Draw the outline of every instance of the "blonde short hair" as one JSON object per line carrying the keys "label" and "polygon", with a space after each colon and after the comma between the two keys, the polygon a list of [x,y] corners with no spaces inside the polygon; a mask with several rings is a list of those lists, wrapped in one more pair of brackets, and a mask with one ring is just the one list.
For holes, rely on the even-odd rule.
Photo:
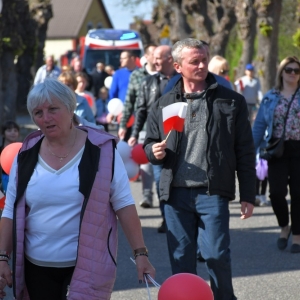
{"label": "blonde short hair", "polygon": [[223,72],[229,70],[229,66],[228,62],[224,57],[217,55],[213,57],[212,58],[208,64],[208,68],[209,72],[211,72],[218,75],[224,75]]}

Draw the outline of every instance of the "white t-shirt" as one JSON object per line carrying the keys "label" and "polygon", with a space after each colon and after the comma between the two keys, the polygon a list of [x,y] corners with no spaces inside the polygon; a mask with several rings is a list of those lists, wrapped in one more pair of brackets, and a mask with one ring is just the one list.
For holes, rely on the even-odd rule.
{"label": "white t-shirt", "polygon": [[[84,146],[79,153],[69,162],[65,166],[58,170],[52,168],[40,157],[28,184],[26,191],[26,203],[29,209],[29,212],[26,218],[25,239],[25,255],[31,262],[41,266],[63,267],[74,266],[77,254],[77,250],[79,230],[80,215],[82,204],[84,197],[79,191],[79,176],[78,167],[84,150]],[[134,203],[131,193],[127,174],[119,153],[115,150],[114,176],[111,183],[110,198],[114,211],[118,210]],[[16,193],[16,173],[17,165],[16,158],[11,169],[6,197],[6,202],[2,217],[13,219],[13,210]]]}

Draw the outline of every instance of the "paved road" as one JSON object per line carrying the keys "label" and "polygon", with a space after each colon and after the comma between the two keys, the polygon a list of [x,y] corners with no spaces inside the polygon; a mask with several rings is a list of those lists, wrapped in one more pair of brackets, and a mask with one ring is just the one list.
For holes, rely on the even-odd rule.
{"label": "paved road", "polygon": [[[300,300],[300,254],[293,254],[289,253],[290,241],[288,248],[284,251],[277,250],[276,243],[279,233],[279,229],[270,206],[266,207],[256,207],[253,217],[247,220],[240,220],[240,206],[237,200],[230,203],[231,219],[230,223],[231,231],[231,241],[233,281],[236,296],[240,300]],[[138,206],[141,195],[141,182],[130,183],[137,206],[142,225],[146,244],[149,249],[150,259],[157,272],[156,281],[160,284],[171,275],[170,265],[167,253],[166,239],[165,234],[159,234],[156,230],[161,221],[158,205],[155,201],[155,207],[150,209],[143,209]],[[138,284],[134,265],[130,260],[131,252],[120,227],[119,236],[118,269],[117,278],[111,300],[148,300],[145,284]],[[208,281],[205,264],[198,263],[198,275]],[[157,300],[158,288],[151,287],[151,298]]]}

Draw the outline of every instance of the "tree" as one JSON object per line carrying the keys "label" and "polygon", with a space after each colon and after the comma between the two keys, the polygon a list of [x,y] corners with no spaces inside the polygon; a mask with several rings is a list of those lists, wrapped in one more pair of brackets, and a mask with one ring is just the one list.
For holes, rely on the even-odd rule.
{"label": "tree", "polygon": [[52,0],[29,0],[30,4],[30,11],[33,19],[35,20],[36,24],[36,34],[38,42],[37,50],[36,54],[36,58],[34,67],[34,71],[36,72],[38,68],[44,64],[44,48],[45,44],[48,25],[48,24],[50,20],[53,16],[51,1]]}
{"label": "tree", "polygon": [[274,74],[276,74],[278,57],[278,41],[280,18],[282,6],[282,0],[270,0],[266,1],[256,0],[255,5],[257,13],[257,17],[258,47],[257,53],[256,64],[257,73],[259,77],[261,84],[261,88],[264,93],[272,87],[273,87],[275,82],[275,78]]}
{"label": "tree", "polygon": [[256,11],[254,7],[254,0],[246,0],[242,1],[238,1],[235,9],[235,13],[238,21],[238,28],[239,36],[243,43],[242,55],[239,61],[239,64],[237,68],[236,76],[239,77],[243,76],[246,64],[251,63],[253,59],[254,55],[254,45],[256,34],[256,17],[257,19]]}
{"label": "tree", "polygon": [[184,7],[187,12],[191,17],[190,19],[194,20],[194,37],[199,39],[203,39],[210,43],[210,49],[212,55],[219,55],[224,56],[228,42],[230,32],[234,26],[236,22],[235,10],[236,0],[184,0]]}
{"label": "tree", "polygon": [[23,25],[20,21],[21,16],[28,14],[28,6],[26,1],[11,0],[9,1],[4,1],[2,13],[0,17],[0,23],[2,24],[1,33],[2,37],[0,47],[0,67],[1,71],[0,75],[1,89],[0,114],[1,123],[8,119],[14,120],[16,116],[16,102],[18,85],[16,65],[15,66],[15,61],[24,50],[25,46],[23,40],[22,34]]}
{"label": "tree", "polygon": [[0,119],[2,123],[9,119],[15,120],[16,116],[16,103],[21,108],[25,107],[27,94],[32,83],[32,76],[30,71],[34,63],[36,57],[37,59],[36,68],[43,64],[43,52],[48,22],[52,15],[50,0],[31,0],[29,9],[29,1],[10,0],[3,2],[2,14],[0,16]]}

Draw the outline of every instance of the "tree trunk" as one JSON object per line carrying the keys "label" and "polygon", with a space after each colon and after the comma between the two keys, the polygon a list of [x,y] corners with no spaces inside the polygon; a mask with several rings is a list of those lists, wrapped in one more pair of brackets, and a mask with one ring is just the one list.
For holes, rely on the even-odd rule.
{"label": "tree trunk", "polygon": [[173,43],[179,40],[184,39],[190,37],[192,31],[187,21],[187,16],[184,12],[182,8],[182,0],[170,0],[169,2],[173,5],[173,9],[174,13],[172,20],[173,27],[172,25],[171,30],[171,39]]}
{"label": "tree trunk", "polygon": [[16,69],[14,61],[15,57],[12,51],[4,51],[2,54],[1,64],[2,74],[6,74],[2,78],[2,96],[4,106],[4,110],[2,122],[5,120],[15,120],[16,116],[16,105],[17,91],[18,85]]}
{"label": "tree trunk", "polygon": [[44,64],[44,49],[47,31],[49,21],[53,16],[51,1],[49,0],[34,0],[32,4],[30,6],[30,10],[34,20],[35,20],[37,25],[36,34],[38,41],[37,53],[36,58],[34,69],[35,73],[38,69],[40,67]]}
{"label": "tree trunk", "polygon": [[195,0],[184,0],[184,9],[188,12],[186,13],[193,16],[195,27],[194,36],[199,39],[203,39],[210,43],[210,47],[211,55],[219,55],[224,56],[225,54],[227,44],[229,39],[229,35],[236,22],[236,18],[234,8],[235,8],[236,0],[221,0],[217,1]]}
{"label": "tree trunk", "polygon": [[275,76],[277,68],[278,50],[278,43],[279,25],[282,6],[282,0],[272,0],[266,1],[256,0],[257,20],[258,46],[257,59],[257,63],[256,67],[258,76],[260,80],[262,91],[264,93],[274,86],[275,80]]}
{"label": "tree trunk", "polygon": [[243,43],[243,51],[239,63],[237,70],[236,76],[239,77],[243,76],[244,74],[246,64],[251,63],[253,59],[254,53],[254,43],[256,35],[256,12],[254,6],[255,0],[245,0],[243,1],[238,1],[235,11],[237,18],[239,26],[239,35]]}
{"label": "tree trunk", "polygon": [[2,87],[3,75],[1,63],[2,59],[1,55],[0,57],[0,118],[1,122],[0,120],[0,125],[2,125],[4,118],[4,105],[3,96]]}
{"label": "tree trunk", "polygon": [[33,59],[32,50],[25,50],[25,51],[22,56],[19,57],[17,65],[18,74],[17,78],[18,82],[17,103],[17,110],[20,112],[26,111],[27,95],[33,82],[33,77],[31,73],[31,68],[33,65]]}
{"label": "tree trunk", "polygon": [[[217,29],[212,37],[211,36],[210,47],[211,55],[220,55],[224,57],[227,45],[229,40],[229,36],[230,32],[236,23],[235,8],[236,0],[222,0],[221,3],[222,5],[216,7],[217,14],[219,23]],[[220,8],[223,11],[220,15]]]}

